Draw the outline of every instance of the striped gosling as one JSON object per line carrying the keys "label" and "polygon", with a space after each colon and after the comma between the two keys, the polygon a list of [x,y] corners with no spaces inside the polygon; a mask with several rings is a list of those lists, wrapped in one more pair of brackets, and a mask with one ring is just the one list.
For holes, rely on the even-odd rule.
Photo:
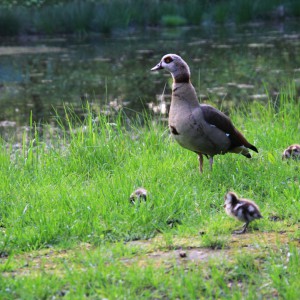
{"label": "striped gosling", "polygon": [[290,145],[287,149],[285,149],[282,155],[282,159],[289,159],[291,158],[297,160],[295,159],[299,159],[300,161],[300,145],[298,144],[292,144],[294,145]]}
{"label": "striped gosling", "polygon": [[130,196],[130,201],[133,205],[135,202],[136,201],[140,202],[142,200],[146,201],[147,199],[147,190],[141,187],[139,188],[133,192]]}
{"label": "striped gosling", "polygon": [[225,196],[225,202],[224,206],[225,210],[228,215],[233,217],[240,221],[245,223],[242,230],[238,231],[234,231],[234,233],[238,234],[242,234],[246,232],[248,226],[251,221],[262,218],[262,216],[259,210],[259,208],[253,201],[246,199],[242,199],[244,198],[239,199],[236,194],[232,192],[228,192]]}

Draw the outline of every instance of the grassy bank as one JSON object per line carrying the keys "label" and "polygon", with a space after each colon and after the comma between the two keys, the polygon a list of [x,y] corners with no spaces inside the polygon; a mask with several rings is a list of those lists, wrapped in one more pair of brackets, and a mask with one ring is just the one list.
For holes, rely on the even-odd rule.
{"label": "grassy bank", "polygon": [[[149,116],[143,121],[130,122],[121,114],[113,119],[99,115],[95,116],[88,108],[85,121],[78,127],[76,119],[68,109],[64,118],[59,118],[58,124],[67,123],[68,129],[44,128],[44,140],[35,131],[24,133],[23,146],[18,150],[12,149],[7,141],[2,141],[0,156],[1,181],[0,186],[0,243],[1,263],[0,296],[4,299],[48,299],[64,297],[68,299],[96,298],[101,297],[111,299],[185,299],[206,298],[255,299],[259,297],[295,299],[299,289],[299,162],[283,162],[280,155],[285,147],[300,140],[299,128],[300,102],[294,98],[293,87],[283,93],[276,103],[254,103],[245,109],[230,112],[234,122],[259,149],[259,154],[254,154],[251,160],[232,154],[216,157],[213,173],[210,171],[206,160],[204,175],[199,175],[196,155],[180,147],[170,139],[165,123],[154,122]],[[250,225],[249,233],[242,237],[234,237],[230,232],[242,225],[225,215],[222,207],[224,194],[228,190],[234,190],[241,196],[254,199],[260,207],[264,218]],[[150,192],[147,202],[133,205],[129,202],[130,192],[142,185]],[[191,250],[204,255],[194,261]],[[186,252],[187,258],[180,259],[179,249]]]}
{"label": "grassy bank", "polygon": [[258,1],[240,0],[217,1],[199,1],[195,0],[179,1],[114,0],[110,1],[98,1],[13,1],[4,1],[0,7],[0,35],[37,34],[61,34],[97,32],[108,33],[116,29],[126,29],[130,27],[198,25],[205,23],[213,24],[230,22],[241,23],[258,20],[282,20],[288,17],[300,17],[300,1],[292,0],[276,1],[272,0]]}

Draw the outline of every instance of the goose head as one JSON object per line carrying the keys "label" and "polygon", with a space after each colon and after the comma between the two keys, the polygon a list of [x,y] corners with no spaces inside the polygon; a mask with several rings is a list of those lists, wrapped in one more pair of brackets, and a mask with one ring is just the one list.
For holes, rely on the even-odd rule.
{"label": "goose head", "polygon": [[163,69],[165,69],[171,73],[174,81],[178,83],[181,82],[189,82],[190,80],[190,71],[189,67],[185,61],[178,55],[174,54],[167,54],[163,56],[161,60],[156,66],[151,69],[151,71],[155,71]]}

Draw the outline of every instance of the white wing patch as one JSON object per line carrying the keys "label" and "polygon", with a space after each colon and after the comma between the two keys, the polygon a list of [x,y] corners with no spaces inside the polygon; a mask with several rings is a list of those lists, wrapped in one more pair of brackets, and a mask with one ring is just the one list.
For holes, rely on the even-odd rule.
{"label": "white wing patch", "polygon": [[243,206],[243,203],[240,203],[238,204],[234,207],[235,212],[236,211],[241,207]]}
{"label": "white wing patch", "polygon": [[254,212],[256,210],[255,207],[254,208],[251,204],[248,208],[249,213],[250,212]]}

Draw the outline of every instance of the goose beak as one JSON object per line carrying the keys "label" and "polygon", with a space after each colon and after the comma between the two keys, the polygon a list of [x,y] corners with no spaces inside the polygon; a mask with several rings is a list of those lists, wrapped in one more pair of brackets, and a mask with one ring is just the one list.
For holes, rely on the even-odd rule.
{"label": "goose beak", "polygon": [[151,69],[151,71],[154,71],[163,69],[162,65],[161,67],[161,61],[160,63],[156,65],[156,66]]}

